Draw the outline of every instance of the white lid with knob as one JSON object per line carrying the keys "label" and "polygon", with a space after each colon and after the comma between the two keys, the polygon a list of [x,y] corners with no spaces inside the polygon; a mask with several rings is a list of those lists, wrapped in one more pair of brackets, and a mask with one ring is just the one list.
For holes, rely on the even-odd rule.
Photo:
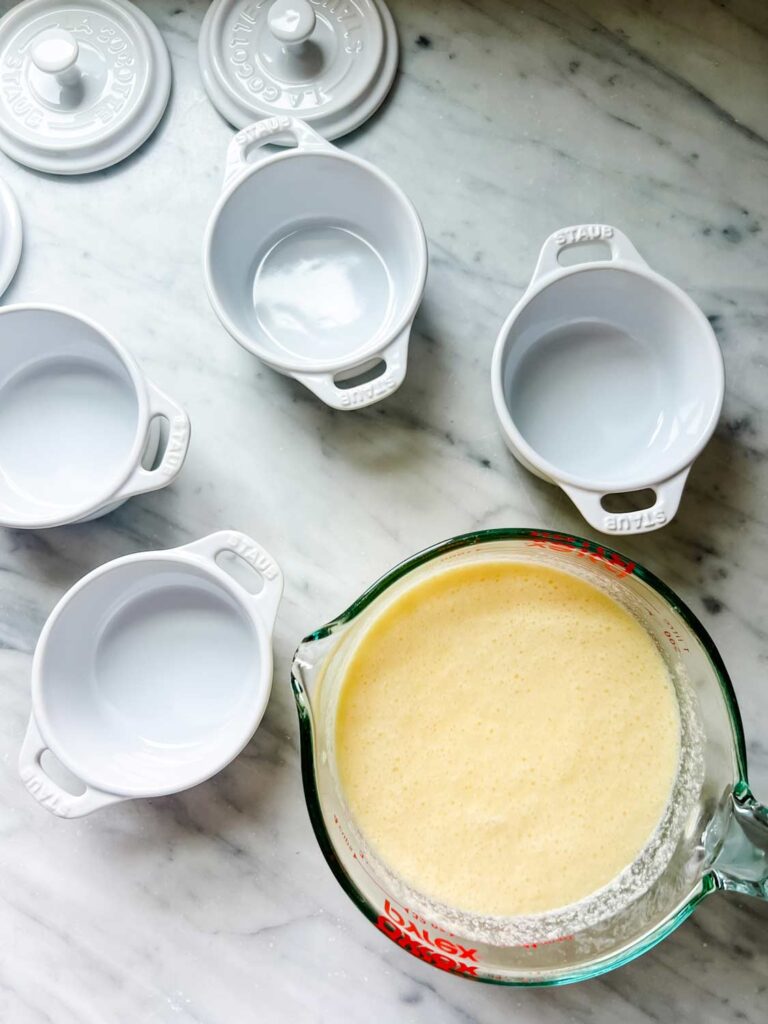
{"label": "white lid with knob", "polygon": [[238,129],[263,118],[287,114],[302,118],[327,139],[334,139],[357,128],[379,107],[392,84],[398,61],[398,43],[394,22],[384,0],[213,0],[203,22],[199,43],[200,68],[207,93],[217,110]]}
{"label": "white lid with knob", "polygon": [[81,174],[103,169],[127,157],[153,133],[167,105],[171,81],[170,59],[160,33],[147,16],[127,0],[24,0],[0,19],[0,146],[10,157],[34,169],[61,174]]}
{"label": "white lid with knob", "polygon": [[0,180],[0,296],[6,291],[14,276],[19,264],[22,248],[22,222],[18,206],[13,193],[10,188],[4,181]]}

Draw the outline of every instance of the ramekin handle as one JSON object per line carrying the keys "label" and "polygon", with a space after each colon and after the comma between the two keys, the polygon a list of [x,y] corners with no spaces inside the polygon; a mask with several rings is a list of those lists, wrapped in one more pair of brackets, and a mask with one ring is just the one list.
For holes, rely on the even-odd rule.
{"label": "ramekin handle", "polygon": [[247,126],[235,134],[228,147],[225,166],[224,187],[229,184],[260,161],[249,159],[251,152],[268,144],[288,145],[291,139],[298,149],[336,150],[333,146],[306,123],[300,119],[282,115],[264,119]]}
{"label": "ramekin handle", "polygon": [[683,471],[664,481],[647,486],[655,492],[656,499],[652,506],[641,510],[616,513],[607,511],[603,508],[602,501],[610,492],[588,490],[564,483],[559,484],[592,527],[604,533],[628,535],[650,532],[666,525],[672,520],[678,509],[690,468],[686,467]]}
{"label": "ramekin handle", "polygon": [[230,573],[226,573],[242,588],[245,595],[257,608],[261,621],[270,633],[273,628],[282,596],[284,583],[283,575],[277,563],[261,545],[246,535],[237,531],[226,530],[216,532],[182,547],[177,550],[197,555],[215,563],[221,571],[228,572],[217,560],[218,555],[224,552],[229,552],[236,555],[249,565],[262,580],[262,588],[256,593],[251,593]]}
{"label": "ramekin handle", "polygon": [[368,382],[345,388],[337,382],[333,373],[291,373],[293,377],[314,393],[326,404],[335,409],[346,411],[365,408],[394,393],[403,383],[407,370],[408,350],[411,327],[410,323],[386,348],[370,357],[384,361],[385,367],[379,376]]}
{"label": "ramekin handle", "polygon": [[125,500],[136,495],[146,493],[163,488],[169,484],[177,477],[183,466],[188,450],[191,430],[189,418],[182,407],[153,384],[147,380],[150,407],[149,424],[156,416],[161,416],[169,422],[169,433],[162,459],[156,468],[149,470],[139,464],[129,478],[114,496],[113,500]]}
{"label": "ramekin handle", "polygon": [[49,749],[42,737],[33,716],[30,719],[19,757],[19,774],[28,791],[42,806],[59,817],[68,818],[82,817],[104,807],[121,802],[129,798],[99,790],[84,783],[85,792],[78,795],[71,794],[58,785],[45,771],[41,762],[42,755]]}
{"label": "ramekin handle", "polygon": [[628,263],[643,267],[647,265],[627,236],[620,230],[612,225],[600,224],[583,224],[563,228],[550,235],[542,246],[531,283],[555,272],[567,270],[559,262],[559,254],[565,249],[597,242],[601,242],[608,246],[611,256],[611,261],[587,259],[583,262],[604,265],[608,262],[617,262]]}

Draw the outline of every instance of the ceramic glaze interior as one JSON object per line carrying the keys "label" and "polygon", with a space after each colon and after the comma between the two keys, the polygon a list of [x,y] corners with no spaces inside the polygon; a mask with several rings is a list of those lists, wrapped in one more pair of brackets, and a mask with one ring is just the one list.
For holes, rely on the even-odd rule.
{"label": "ceramic glaze interior", "polygon": [[[432,947],[440,937],[444,952],[457,944],[476,953],[465,965],[477,977],[524,984],[571,980],[615,966],[663,936],[710,886],[705,837],[713,822],[725,818],[729,790],[738,775],[732,725],[720,677],[698,635],[665,598],[633,572],[633,566],[559,544],[520,539],[470,545],[426,561],[398,579],[323,640],[309,642],[296,653],[301,664],[313,667],[300,673],[313,701],[311,724],[314,753],[308,801],[317,799],[329,847],[324,849],[331,862],[341,864],[357,899],[383,932],[400,945],[419,955],[410,944],[414,927],[428,930]],[[514,918],[494,918],[468,914],[436,902],[408,887],[367,845],[347,807],[336,773],[334,748],[336,702],[356,640],[383,608],[409,587],[439,570],[484,559],[507,559],[549,566],[581,577],[623,604],[647,629],[667,662],[678,696],[682,728],[682,755],[673,797],[658,831],[635,863],[602,890],[577,904],[547,913]],[[542,794],[542,813],[551,814],[553,830],[561,809],[554,794]]]}
{"label": "ceramic glaze interior", "polygon": [[181,562],[144,560],[116,567],[94,579],[71,599],[54,623],[40,670],[42,701],[46,708],[48,736],[73,772],[98,787],[121,793],[127,785],[142,794],[176,791],[198,782],[199,764],[214,762],[220,751],[223,765],[244,742],[243,729],[253,720],[255,703],[261,706],[261,653],[256,631],[228,590],[201,570]]}
{"label": "ceramic glaze interior", "polygon": [[77,318],[53,310],[14,310],[0,316],[0,515],[32,523],[57,511],[77,508],[110,492],[110,485],[119,483],[136,439],[139,408],[134,382],[119,356],[99,332]]}
{"label": "ceramic glaze interior", "polygon": [[211,284],[227,316],[257,354],[296,366],[353,357],[397,326],[420,289],[418,254],[424,249],[418,224],[408,205],[372,171],[354,162],[327,154],[291,154],[248,175],[225,203],[213,230],[210,244]]}
{"label": "ceramic glaze interior", "polygon": [[708,325],[676,296],[652,280],[614,268],[594,268],[562,278],[535,295],[516,318],[508,336],[502,375],[506,403],[516,427],[535,452],[557,469],[584,480],[612,481],[616,489],[643,478],[658,480],[680,468],[713,423],[719,400],[719,368]]}

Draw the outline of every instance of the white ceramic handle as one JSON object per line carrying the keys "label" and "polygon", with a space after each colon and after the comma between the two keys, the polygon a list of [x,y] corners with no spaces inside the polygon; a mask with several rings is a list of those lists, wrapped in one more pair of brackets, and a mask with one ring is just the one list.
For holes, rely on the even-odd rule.
{"label": "white ceramic handle", "polygon": [[160,465],[149,471],[139,464],[129,478],[115,495],[113,500],[122,501],[139,494],[147,493],[164,487],[174,480],[181,470],[187,455],[191,430],[189,418],[182,407],[153,384],[146,381],[149,397],[149,424],[157,415],[167,419],[169,424],[169,433]]}
{"label": "white ceramic handle", "polygon": [[345,410],[362,409],[379,401],[396,391],[402,383],[406,375],[409,339],[412,324],[407,328],[382,350],[369,358],[384,360],[385,368],[382,374],[369,382],[346,388],[337,383],[333,373],[328,372],[308,373],[291,373],[293,377],[313,392],[325,403],[334,409]]}
{"label": "white ceramic handle", "polygon": [[302,46],[305,41],[312,35],[316,25],[316,16],[313,8],[307,0],[275,0],[268,12],[268,26],[274,37],[289,49]]}
{"label": "white ceramic handle", "polygon": [[288,116],[274,116],[247,126],[237,133],[230,143],[227,151],[224,180],[225,186],[259,161],[249,160],[249,155],[252,150],[271,143],[286,145],[286,138],[293,141],[297,149],[321,149],[334,151],[334,147],[302,120]]}
{"label": "white ceramic handle", "polygon": [[637,511],[615,513],[606,511],[602,505],[602,500],[608,492],[590,491],[564,483],[560,485],[568,495],[591,526],[604,533],[629,535],[649,532],[663,527],[673,519],[677,511],[690,469],[689,467],[674,476],[661,482],[646,485],[656,493],[656,500],[651,507]]}
{"label": "white ceramic handle", "polygon": [[78,795],[71,794],[59,786],[45,771],[41,763],[41,758],[44,752],[49,749],[42,737],[33,716],[31,716],[19,758],[19,771],[21,779],[32,796],[45,808],[60,817],[68,818],[81,817],[106,806],[123,801],[129,798],[96,789],[85,784],[85,792]]}
{"label": "white ceramic handle", "polygon": [[78,84],[82,76],[77,65],[79,54],[79,45],[75,37],[65,29],[51,28],[40,33],[33,40],[30,49],[30,58],[35,67],[42,73],[53,76],[59,85],[69,89]]}
{"label": "white ceramic handle", "polygon": [[[215,563],[219,570],[226,572],[225,568],[216,561],[218,555],[224,552],[230,552],[238,556],[251,566],[261,579],[263,584],[262,589],[254,594],[242,588],[248,599],[255,604],[262,622],[270,633],[273,628],[283,591],[283,575],[277,563],[261,545],[246,535],[236,531],[225,530],[214,533],[182,547],[177,550],[195,554]],[[230,578],[238,582],[232,574],[227,573]]]}
{"label": "white ceramic handle", "polygon": [[[555,271],[568,272],[572,270],[573,266],[563,267],[558,260],[559,255],[564,249],[597,242],[602,242],[610,248],[611,262],[623,262],[646,267],[646,263],[624,233],[611,225],[599,224],[583,224],[560,229],[552,234],[543,244],[533,275],[532,282]],[[585,260],[584,263],[605,264],[606,260]]]}

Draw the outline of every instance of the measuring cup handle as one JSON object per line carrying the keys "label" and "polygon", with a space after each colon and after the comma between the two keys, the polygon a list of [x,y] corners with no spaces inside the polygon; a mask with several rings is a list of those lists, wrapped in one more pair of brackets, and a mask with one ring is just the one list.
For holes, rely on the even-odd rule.
{"label": "measuring cup handle", "polygon": [[173,481],[181,471],[188,451],[191,429],[190,420],[183,408],[148,380],[147,387],[149,395],[149,424],[157,417],[162,417],[169,422],[169,432],[164,452],[159,464],[153,469],[147,470],[140,463],[128,479],[114,496],[114,500],[125,500],[136,495],[163,488]]}
{"label": "measuring cup handle", "polygon": [[300,150],[313,149],[334,151],[335,148],[305,122],[300,119],[288,116],[273,116],[247,126],[238,132],[231,141],[227,151],[224,180],[225,187],[260,161],[250,159],[251,152],[268,144],[288,145],[292,142]]}
{"label": "measuring cup handle", "polygon": [[561,484],[562,488],[575,504],[583,516],[592,527],[604,533],[629,535],[650,532],[668,524],[677,512],[690,468],[689,466],[676,475],[662,482],[649,484],[648,488],[654,491],[656,498],[652,506],[643,510],[619,513],[606,512],[601,501],[611,492],[591,491],[568,484]]}
{"label": "measuring cup handle", "polygon": [[33,715],[30,719],[19,757],[19,774],[30,794],[45,808],[60,817],[69,818],[80,817],[111,804],[121,802],[128,798],[99,790],[84,783],[85,792],[78,795],[71,794],[59,786],[45,771],[41,762],[41,757],[49,748],[40,733]]}
{"label": "measuring cup handle", "polygon": [[553,233],[543,244],[531,283],[556,272],[566,272],[571,269],[560,265],[559,256],[562,251],[568,248],[600,242],[608,246],[611,257],[610,261],[590,259],[586,259],[584,263],[604,264],[608,262],[620,262],[642,267],[648,266],[626,235],[615,226],[603,224],[582,224],[563,228]]}
{"label": "measuring cup handle", "polygon": [[[277,563],[262,546],[245,534],[236,531],[227,530],[213,533],[176,550],[194,554],[214,563],[218,569],[239,585],[257,610],[260,620],[270,633],[273,628],[282,596],[284,584],[283,575]],[[257,593],[251,593],[223,566],[217,561],[218,555],[228,552],[237,556],[249,565],[262,580],[262,589]]]}
{"label": "measuring cup handle", "polygon": [[740,781],[729,798],[720,849],[713,866],[721,887],[727,890],[768,899],[768,807],[761,804],[754,798],[746,783]]}
{"label": "measuring cup handle", "polygon": [[291,373],[293,377],[314,393],[326,404],[335,409],[345,411],[365,408],[394,393],[402,384],[406,374],[411,324],[407,328],[379,353],[374,354],[369,358],[382,360],[385,366],[378,376],[367,382],[346,388],[338,383],[334,374],[330,372],[316,373]]}

